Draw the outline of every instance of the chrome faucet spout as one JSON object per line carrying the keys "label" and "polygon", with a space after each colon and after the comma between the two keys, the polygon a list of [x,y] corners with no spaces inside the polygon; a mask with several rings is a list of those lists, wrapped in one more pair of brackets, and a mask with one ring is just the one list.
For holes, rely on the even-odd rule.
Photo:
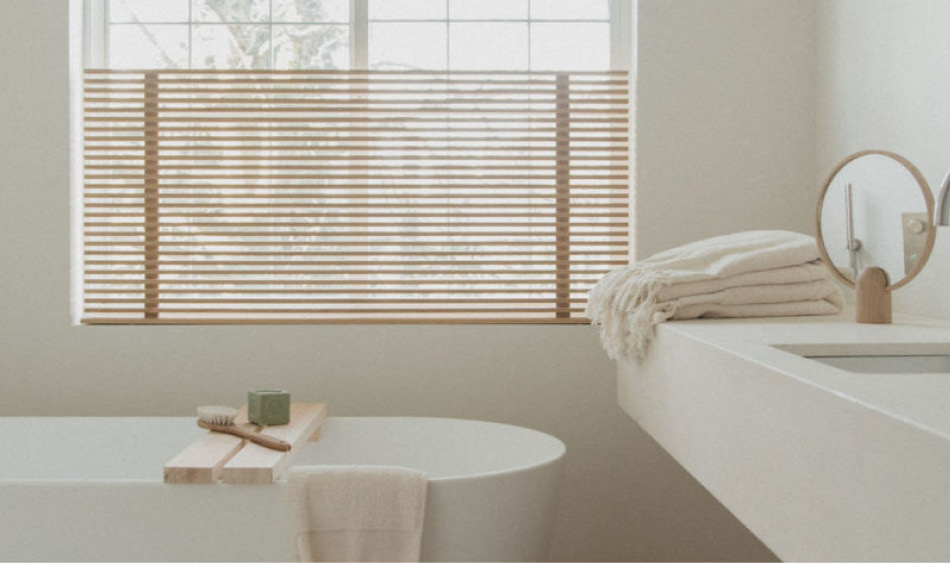
{"label": "chrome faucet spout", "polygon": [[934,223],[935,226],[950,226],[950,171],[948,171],[941,184],[941,188],[935,212]]}

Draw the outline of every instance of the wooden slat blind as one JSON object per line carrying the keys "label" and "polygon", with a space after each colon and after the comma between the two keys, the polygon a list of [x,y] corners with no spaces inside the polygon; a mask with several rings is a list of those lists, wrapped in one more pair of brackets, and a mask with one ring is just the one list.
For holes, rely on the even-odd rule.
{"label": "wooden slat blind", "polygon": [[628,248],[628,77],[626,72],[551,73],[344,71],[137,71],[86,70],[84,94],[84,323],[505,322],[560,323],[588,322],[583,313],[587,291],[607,270],[626,263]]}

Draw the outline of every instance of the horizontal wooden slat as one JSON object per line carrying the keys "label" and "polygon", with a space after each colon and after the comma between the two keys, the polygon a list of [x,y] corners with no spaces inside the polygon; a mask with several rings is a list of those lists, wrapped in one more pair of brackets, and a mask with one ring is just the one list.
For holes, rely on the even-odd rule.
{"label": "horizontal wooden slat", "polygon": [[[295,241],[280,243],[269,241],[162,241],[162,248],[177,247],[189,247],[236,246],[247,247],[262,246],[269,247],[280,246],[324,248],[328,245],[324,242],[318,243]],[[472,247],[472,242],[464,240],[428,241],[409,240],[405,241],[366,241],[334,241],[332,246],[337,247],[351,246],[386,247],[411,247],[415,246],[438,247]],[[543,242],[481,241],[476,246],[483,247],[493,246],[516,247],[528,247],[551,248],[551,242],[547,241]],[[137,247],[144,246],[145,242],[125,241],[86,241],[86,247],[100,246],[117,247]],[[627,247],[627,241],[605,241],[601,242],[571,241],[571,247],[595,247],[614,246]]]}
{"label": "horizontal wooden slat", "polygon": [[[559,264],[590,265],[620,265],[626,262],[621,260],[533,260],[529,261],[511,260],[473,260],[467,261],[459,260],[455,261],[435,260],[381,260],[375,259],[371,262],[373,267],[418,265],[427,267],[440,266],[476,267],[489,266],[547,266]],[[273,266],[349,266],[361,264],[360,260],[288,261],[264,260],[253,261],[249,260],[167,260],[163,259],[159,262],[160,268],[168,266]],[[147,262],[143,260],[86,260],[86,266],[144,266]],[[108,273],[119,273],[109,269]],[[188,269],[183,272],[192,273]]]}
{"label": "horizontal wooden slat", "polygon": [[[553,287],[554,283],[549,283],[549,289],[500,288],[495,290],[479,288],[428,288],[424,291],[414,288],[403,289],[377,288],[370,289],[353,287],[341,288],[321,288],[320,295],[365,295],[370,294],[377,295],[468,295],[475,294],[487,296],[500,295],[553,295],[556,291]],[[224,289],[196,289],[162,288],[162,295],[201,295],[208,296],[231,295],[310,295],[306,289],[271,288],[265,289],[238,289],[234,288]],[[123,295],[130,294],[141,295],[142,289],[113,288],[88,288],[84,291],[84,295]],[[142,301],[140,296],[135,301]],[[579,292],[581,296],[587,292]]]}
{"label": "horizontal wooden slat", "polygon": [[[233,285],[237,286],[254,285],[272,286],[279,285],[296,286],[311,285],[315,286],[336,285],[350,285],[354,286],[375,285],[396,285],[415,286],[451,285],[453,281],[435,279],[381,278],[376,277],[372,279],[352,279],[342,280],[321,279],[268,281],[262,280],[226,280],[208,279],[204,280],[188,279],[163,279],[158,282],[161,286],[226,285]],[[504,286],[552,286],[558,282],[553,278],[531,278],[526,277],[515,279],[468,279],[463,281],[465,286],[499,285]],[[137,285],[146,283],[142,280],[130,279],[108,279],[86,278],[85,283],[89,285]],[[590,284],[597,278],[578,278],[567,281],[572,285]]]}
{"label": "horizontal wooden slat", "polygon": [[347,325],[360,324],[426,324],[439,325],[462,324],[588,324],[589,320],[583,317],[556,318],[542,313],[536,316],[523,314],[506,317],[495,315],[482,317],[470,316],[439,317],[437,313],[429,312],[422,316],[410,317],[384,317],[369,315],[347,315],[346,317],[304,318],[285,317],[265,318],[224,317],[216,315],[205,315],[200,318],[149,318],[143,319],[138,316],[119,317],[109,316],[101,318],[86,316],[80,319],[81,324],[118,325],[136,324],[153,325],[219,325],[223,324],[244,325],[290,325],[335,324]]}
{"label": "horizontal wooden slat", "polygon": [[[491,115],[550,115],[551,109],[533,107],[543,103],[535,100],[518,101],[514,100],[496,100],[491,104],[483,102],[474,102],[487,107],[481,108],[434,107],[436,102],[427,105],[425,100],[409,102],[405,101],[398,103],[418,107],[402,107],[392,104],[387,104],[385,100],[353,100],[360,105],[333,106],[327,104],[340,102],[316,99],[309,100],[307,106],[298,101],[293,105],[285,105],[289,100],[269,98],[265,100],[244,101],[243,104],[254,103],[252,107],[216,106],[212,109],[182,105],[170,106],[168,100],[163,100],[158,109],[164,121],[171,114],[188,114],[197,113],[208,114],[247,113],[258,115],[274,113],[281,114],[291,113],[308,114],[354,114],[375,113],[384,114],[388,116],[438,113],[449,117],[473,114],[480,116]],[[119,105],[114,103],[109,105],[100,106],[86,104],[83,109],[87,116],[133,113],[139,114],[144,111],[144,106]],[[626,108],[620,107],[582,107],[572,109],[572,113],[579,115],[590,114],[627,114]],[[208,104],[212,101],[198,99],[194,104]],[[492,107],[503,103],[505,107]],[[518,105],[528,107],[509,107]],[[446,104],[445,100],[437,104]],[[355,120],[348,117],[346,121]],[[207,118],[202,116],[199,121]]]}
{"label": "horizontal wooden slat", "polygon": [[[420,193],[434,196],[456,192],[503,194],[507,193],[536,195],[554,192],[554,186],[542,180],[536,183],[528,181],[480,182],[480,178],[462,178],[441,182],[429,182],[427,178],[393,178],[380,183],[353,182],[331,183],[291,182],[236,183],[221,181],[164,182],[159,188],[162,194],[198,194],[209,193],[222,197],[237,196],[243,193],[261,193],[276,197],[318,197],[324,194],[353,195],[364,194],[368,197],[399,197]],[[145,188],[142,182],[119,182],[113,183],[87,182],[86,189],[89,196],[127,197],[140,196]],[[610,191],[624,193],[624,185],[619,182],[597,179],[589,183],[574,183],[569,190],[578,197],[598,197],[598,192]],[[285,192],[290,196],[278,196],[277,192]]]}
{"label": "horizontal wooden slat", "polygon": [[[200,136],[187,136],[168,134],[158,134],[163,151],[200,150],[205,146],[209,150],[322,150],[329,151],[342,150],[339,145],[349,147],[348,143],[370,146],[374,151],[405,150],[467,151],[550,150],[549,145],[557,141],[553,136],[469,136],[448,135],[456,131],[438,130],[444,134],[425,137],[410,135],[363,136],[345,135],[322,136],[316,135],[274,135],[265,130],[259,131],[265,135],[210,135],[213,131],[204,130]],[[84,135],[84,151],[142,150],[145,137],[132,135]],[[627,151],[629,147],[624,137],[584,137],[582,141],[578,140],[572,151]],[[429,145],[405,145],[385,146],[389,143],[425,142]],[[505,143],[539,143],[535,145],[510,146]],[[245,144],[221,145],[222,142],[240,142]],[[304,143],[329,143],[334,145],[299,144]],[[298,143],[295,145],[282,145],[278,143]]]}
{"label": "horizontal wooden slat", "polygon": [[[477,173],[468,175],[424,174],[394,174],[389,176],[382,174],[265,174],[160,174],[162,181],[179,180],[202,181],[223,180],[373,180],[377,181],[417,179],[430,181],[441,180],[488,180],[549,181],[557,178],[553,175],[483,174],[475,167],[469,171]],[[84,174],[84,180],[134,180],[138,182],[144,181],[144,175],[115,173],[111,174]],[[626,175],[616,174],[590,175],[572,174],[573,179],[584,181],[594,180],[613,181],[622,181],[627,179]]]}
{"label": "horizontal wooden slat", "polygon": [[[363,258],[396,257],[410,256],[421,257],[451,256],[458,257],[481,256],[518,256],[528,260],[534,257],[547,257],[562,254],[553,250],[506,250],[488,249],[459,251],[409,250],[385,251],[381,250],[365,251],[335,251],[331,250],[311,251],[283,250],[256,251],[242,250],[237,251],[219,250],[210,251],[196,250],[181,251],[169,250],[162,250],[162,257],[173,257],[240,256],[265,256],[270,257],[293,256],[320,257],[337,257],[341,256]],[[141,252],[135,251],[101,250],[87,249],[83,252],[86,257],[93,256],[124,256],[141,257]],[[573,254],[587,256],[608,256],[625,255],[627,251],[623,249],[607,249],[595,253],[590,251],[574,251]]]}
{"label": "horizontal wooden slat", "polygon": [[[468,308],[445,307],[433,308],[328,308],[313,309],[301,308],[297,309],[277,308],[270,308],[266,310],[258,310],[247,308],[194,308],[168,307],[163,309],[163,313],[206,314],[239,314],[243,315],[260,314],[313,314],[317,315],[340,314],[427,314],[435,312],[444,314],[449,313],[457,314],[462,313],[528,313],[568,311],[582,314],[584,308],[524,307],[490,307]],[[145,308],[114,308],[86,307],[86,313],[139,313],[145,311]]]}
{"label": "horizontal wooden slat", "polygon": [[[429,188],[423,188],[426,193],[403,192],[395,193],[391,190],[380,192],[335,192],[303,190],[280,193],[267,193],[266,189],[244,192],[227,191],[223,189],[191,189],[185,188],[185,192],[169,192],[170,186],[160,192],[160,199],[238,199],[243,200],[316,199],[324,200],[333,199],[385,199],[389,198],[408,199],[452,199],[469,200],[540,199],[557,197],[550,190],[522,191],[505,189],[501,194],[498,190],[479,193],[438,192]],[[136,193],[98,192],[90,190],[83,196],[89,206],[98,207],[108,207],[114,200],[143,199],[144,193]],[[620,191],[602,193],[571,188],[574,199],[586,198],[591,199],[626,199],[626,194]],[[98,204],[98,200],[107,200]]]}
{"label": "horizontal wooden slat", "polygon": [[[326,162],[331,161],[345,161],[341,168],[352,168],[354,162],[370,161],[374,163],[383,163],[387,161],[409,162],[416,161],[458,161],[459,156],[433,154],[413,155],[380,155],[372,154],[338,155],[202,155],[198,154],[170,155],[163,154],[162,161],[174,163],[170,165],[162,165],[161,170],[194,169],[245,169],[265,166],[269,169],[331,169],[331,167],[313,166],[302,167],[281,165],[280,162],[301,161]],[[139,169],[141,165],[89,164],[95,162],[142,161],[141,155],[119,155],[112,154],[100,156],[86,155],[86,169],[104,169],[108,170],[131,169]],[[549,162],[557,159],[555,155],[515,155],[478,156],[465,158],[486,162],[499,161]],[[254,162],[261,161],[263,163],[250,166],[230,165],[211,166],[179,164],[180,161]],[[627,157],[620,155],[572,156],[575,161],[625,161]],[[600,165],[585,166],[581,165],[574,169],[602,169],[625,170],[627,166],[614,166],[608,167]],[[368,169],[411,168],[407,165],[372,166],[361,165]],[[525,166],[511,167],[498,167],[486,164],[487,169],[525,169]],[[429,169],[446,169],[441,167],[424,166]]]}
{"label": "horizontal wooden slat", "polygon": [[[363,116],[277,117],[267,116],[266,121],[276,123],[320,123],[375,124],[384,119],[389,125],[398,124],[427,123],[444,123],[448,129],[454,123],[465,123],[483,121],[488,118],[483,113],[470,116],[445,114],[440,116],[409,116],[395,117],[388,115],[379,117]],[[161,116],[160,123],[258,123],[264,120],[263,115],[247,116],[226,116],[204,115],[199,117],[193,116]],[[502,117],[490,116],[492,123],[521,123],[528,124],[547,123],[556,124],[555,118],[541,117]],[[571,119],[569,124],[627,124],[627,117],[623,117],[580,117]],[[87,113],[84,120],[88,123],[124,123],[130,120],[126,116],[91,115]],[[508,111],[500,113],[525,113]]]}
{"label": "horizontal wooden slat", "polygon": [[[175,217],[175,213],[164,210],[187,209],[335,209],[360,208],[366,210],[389,209],[402,209],[406,210],[419,209],[506,209],[532,210],[557,208],[557,204],[545,202],[515,203],[487,203],[483,202],[449,203],[392,202],[324,203],[293,203],[282,201],[278,202],[251,203],[223,202],[214,204],[202,203],[167,203],[162,205],[161,216]],[[603,202],[576,201],[571,204],[575,208],[595,208],[614,209],[627,207],[626,203],[613,201]],[[90,208],[139,208],[134,204],[117,203],[108,205],[89,205]],[[277,215],[265,215],[273,217]]]}
{"label": "horizontal wooden slat", "polygon": [[[217,76],[236,75],[261,75],[274,78],[282,76],[302,75],[356,77],[365,75],[380,76],[394,75],[401,76],[424,76],[446,74],[428,70],[327,69],[285,69],[271,70],[249,69],[190,69],[186,70],[164,69],[138,69],[134,70],[105,68],[89,68],[84,70],[87,76],[137,75],[150,72],[161,73],[167,76],[183,75],[192,76],[213,75]],[[463,76],[473,75],[478,76],[494,75],[499,76],[515,75],[534,76],[556,76],[562,72],[546,70],[453,70],[450,75]],[[626,76],[627,72],[620,70],[592,70],[590,71],[573,71],[569,74],[576,76]]]}
{"label": "horizontal wooden slat", "polygon": [[[475,264],[460,264],[453,268],[445,269],[431,268],[424,264],[420,264],[415,268],[385,269],[373,263],[366,263],[362,268],[348,269],[339,268],[331,269],[310,268],[302,269],[255,269],[251,268],[223,269],[176,268],[159,264],[158,270],[163,275],[216,276],[241,276],[250,275],[259,276],[263,279],[271,279],[276,276],[311,275],[319,276],[328,275],[361,275],[368,274],[469,276],[474,274],[483,275],[538,275],[553,274],[560,271],[548,266],[531,268],[509,269],[490,268]],[[103,269],[88,266],[85,270],[86,276],[109,275],[140,275],[146,272],[142,269],[125,269],[114,267]],[[578,270],[586,274],[604,274],[609,270],[606,268]],[[359,266],[359,264],[350,264],[350,266]],[[365,268],[374,268],[370,272]]]}
{"label": "horizontal wooden slat", "polygon": [[[161,212],[161,220],[174,219],[217,219],[292,218],[296,219],[307,218],[319,219],[368,218],[410,218],[414,219],[433,218],[446,219],[495,218],[499,217],[516,218],[525,217],[525,213],[512,213],[510,208],[480,213],[448,213],[444,212],[432,213],[411,213],[400,211],[382,213],[367,209],[363,211],[317,213],[307,212],[300,213],[277,211],[265,213],[243,211],[232,214],[228,208],[219,208],[217,212],[189,212],[185,213]],[[86,219],[97,219],[108,218],[125,219],[146,217],[146,214],[133,211],[122,213],[111,211],[98,212],[91,211],[84,214]],[[617,218],[626,217],[626,213],[601,211],[588,213],[584,212],[571,213],[571,219],[606,218]],[[559,214],[549,212],[543,213],[532,209],[530,215],[533,219],[558,218]],[[214,208],[210,204],[205,209]]]}
{"label": "horizontal wooden slat", "polygon": [[[453,71],[452,76],[434,77],[422,77],[417,79],[365,77],[353,74],[346,76],[314,78],[274,78],[274,82],[281,85],[291,84],[356,86],[367,85],[403,86],[408,87],[424,85],[462,85],[483,86],[488,85],[495,87],[553,86],[557,74],[539,75],[535,78],[503,78],[494,73],[485,73],[489,75],[477,78],[465,78]],[[258,71],[260,77],[232,78],[215,77],[211,78],[178,78],[172,77],[160,78],[157,82],[160,88],[170,85],[213,85],[218,86],[236,84],[248,85],[259,84],[273,74]],[[120,77],[116,78],[99,78],[87,76],[84,81],[85,85],[137,85],[145,83],[143,78]],[[591,79],[575,78],[572,82],[572,86],[627,86],[626,79]],[[154,72],[170,76],[165,69]]]}
{"label": "horizontal wooden slat", "polygon": [[[235,95],[252,94],[274,97],[285,95],[307,95],[317,97],[342,94],[362,97],[372,94],[378,96],[395,95],[401,97],[421,96],[431,95],[431,88],[414,90],[403,85],[393,88],[383,88],[376,85],[372,88],[349,85],[342,87],[287,87],[280,84],[254,88],[231,87],[217,88],[212,85],[198,88],[190,87],[170,86],[166,84],[160,91],[165,96],[223,94]],[[486,88],[476,85],[465,88],[449,85],[439,89],[439,92],[448,93],[454,96],[474,95],[478,96],[502,94],[506,96],[524,97],[552,96],[557,92],[553,86],[547,87],[534,86],[528,90],[520,88]],[[132,99],[137,100],[144,94],[144,87],[133,87],[102,85],[100,86],[87,86],[84,90],[86,102],[92,99],[107,101]],[[625,88],[603,87],[597,86],[584,89],[578,87],[573,94],[578,97],[593,96],[599,99],[617,98],[628,99],[628,92]],[[107,97],[101,97],[102,94],[111,94]]]}
{"label": "horizontal wooden slat", "polygon": [[[406,135],[417,135],[421,133],[437,135],[456,135],[460,133],[482,133],[502,136],[511,134],[536,135],[548,135],[556,132],[553,126],[502,126],[492,123],[480,126],[469,124],[462,126],[456,124],[424,127],[410,126],[399,127],[389,126],[385,123],[378,123],[356,126],[342,127],[338,126],[292,125],[267,126],[257,125],[227,125],[205,124],[198,126],[163,125],[159,134],[160,140],[164,134],[183,133],[190,135],[243,132],[291,133],[295,132],[314,134],[358,133],[380,139],[382,135],[394,135],[401,139]],[[587,140],[592,133],[601,134],[605,133],[615,135],[618,143],[625,143],[630,140],[622,136],[628,133],[625,127],[620,126],[604,127],[578,127],[572,127],[571,135],[577,138]],[[85,125],[84,132],[132,133],[141,134],[142,128],[136,124],[99,126]]]}
{"label": "horizontal wooden slat", "polygon": [[[182,235],[198,235],[209,236],[208,232],[200,230],[207,227],[216,228],[242,228],[247,227],[285,229],[293,229],[269,234],[295,234],[300,229],[325,229],[334,226],[330,224],[322,225],[313,223],[243,222],[213,222],[171,223],[164,221],[159,225],[159,234]],[[420,228],[442,228],[533,227],[541,229],[549,229],[557,227],[556,222],[475,221],[467,222],[420,222],[411,225]],[[144,234],[143,231],[120,235],[117,231],[97,230],[95,228],[145,228],[147,223],[131,222],[102,222],[86,221],[86,232],[95,236],[132,236]],[[365,222],[347,221],[345,228],[359,227],[406,228],[407,223]],[[572,226],[580,228],[613,228],[626,227],[626,223],[587,223],[573,222]],[[612,232],[613,236],[624,236],[626,232]],[[597,231],[596,235],[605,234],[605,231]],[[235,232],[227,232],[228,236],[238,234]],[[339,225],[335,228],[341,228],[345,225]],[[375,234],[388,234],[384,232]]]}
{"label": "horizontal wooden slat", "polygon": [[[475,305],[486,303],[497,305],[502,304],[509,304],[550,303],[551,299],[496,297],[488,297],[476,299],[446,299],[429,297],[410,299],[405,298],[391,299],[369,299],[348,297],[344,299],[287,299],[283,298],[253,299],[242,298],[238,299],[228,298],[201,299],[167,298],[157,299],[147,299],[146,302],[151,303],[173,305],[205,305],[209,306],[217,304],[230,305],[369,305],[389,304],[400,305],[425,304],[456,305]],[[142,303],[142,299],[129,299],[117,298],[113,299],[87,298],[85,302],[97,305],[126,305],[132,303]],[[569,303],[584,303],[587,299],[570,299]]]}
{"label": "horizontal wooden slat", "polygon": [[[241,224],[221,225],[207,224],[203,226],[189,225],[161,224],[157,233],[151,230],[147,236],[170,237],[206,237],[263,236],[284,237],[288,236],[315,237],[413,236],[418,232],[412,231],[406,232],[407,224],[367,223],[363,221],[360,225],[346,224],[347,230],[317,230],[314,224],[309,230],[298,227],[283,227],[279,224],[267,225]],[[438,231],[418,231],[419,236],[550,236],[559,225],[555,224],[523,223],[510,224],[506,223],[483,223],[470,224],[434,223],[417,223],[407,226],[432,229],[450,229]],[[572,237],[628,237],[628,231],[617,229],[618,225],[599,223],[580,223],[571,225],[579,229],[572,232]],[[139,225],[140,231],[126,231],[87,228],[83,233],[91,237],[138,237],[146,235],[145,227]],[[246,227],[267,227],[275,230],[266,231],[248,231]],[[532,228],[528,231],[505,231],[498,228]],[[231,227],[235,230],[221,231],[206,230],[215,227]],[[476,227],[482,230],[452,230],[459,227]],[[363,230],[356,230],[356,226],[363,229],[369,228],[392,229],[371,231]],[[111,225],[107,227],[126,227],[130,225]],[[578,230],[584,228],[589,230]]]}
{"label": "horizontal wooden slat", "polygon": [[[223,171],[240,170],[294,171],[304,171],[319,170],[323,171],[350,170],[387,172],[407,170],[469,171],[500,170],[534,171],[549,171],[552,165],[532,165],[461,164],[444,165],[422,164],[388,164],[382,161],[369,164],[342,163],[331,165],[293,165],[279,164],[284,158],[275,158],[273,162],[265,164],[184,164],[177,163],[163,164],[158,169],[163,178],[173,179],[175,174],[165,174],[164,171]],[[89,164],[87,160],[86,170],[107,170],[114,171],[139,170],[143,167],[139,164]],[[573,165],[573,170],[617,171],[626,169],[626,165],[580,165]],[[87,174],[86,178],[95,178],[95,175]],[[277,175],[270,174],[265,177],[274,177]],[[205,177],[220,177],[210,175]],[[218,158],[223,161],[227,159]]]}

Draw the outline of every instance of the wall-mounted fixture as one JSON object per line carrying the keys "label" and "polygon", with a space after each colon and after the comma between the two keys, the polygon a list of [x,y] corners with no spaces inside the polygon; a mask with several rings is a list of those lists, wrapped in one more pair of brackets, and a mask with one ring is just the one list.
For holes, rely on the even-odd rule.
{"label": "wall-mounted fixture", "polygon": [[853,185],[848,183],[845,190],[846,236],[846,241],[845,245],[849,256],[849,265],[852,275],[852,280],[854,275],[858,270],[858,252],[861,247],[861,241],[854,236],[853,195]]}
{"label": "wall-mounted fixture", "polygon": [[941,188],[938,200],[937,208],[933,222],[935,226],[950,226],[950,193],[950,171],[948,171],[941,184]]}

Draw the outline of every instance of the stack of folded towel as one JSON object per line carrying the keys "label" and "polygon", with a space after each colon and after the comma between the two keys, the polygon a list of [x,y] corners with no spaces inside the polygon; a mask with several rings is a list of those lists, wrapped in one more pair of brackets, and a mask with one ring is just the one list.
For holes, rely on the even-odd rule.
{"label": "stack of folded towel", "polygon": [[640,359],[645,355],[656,324],[671,319],[691,319],[703,317],[763,317],[837,314],[843,308],[844,300],[841,290],[830,278],[829,273],[819,260],[817,245],[813,237],[788,231],[748,231],[703,240],[665,251],[631,265],[610,272],[590,291],[587,313],[593,323],[600,326],[602,342],[611,359]]}

